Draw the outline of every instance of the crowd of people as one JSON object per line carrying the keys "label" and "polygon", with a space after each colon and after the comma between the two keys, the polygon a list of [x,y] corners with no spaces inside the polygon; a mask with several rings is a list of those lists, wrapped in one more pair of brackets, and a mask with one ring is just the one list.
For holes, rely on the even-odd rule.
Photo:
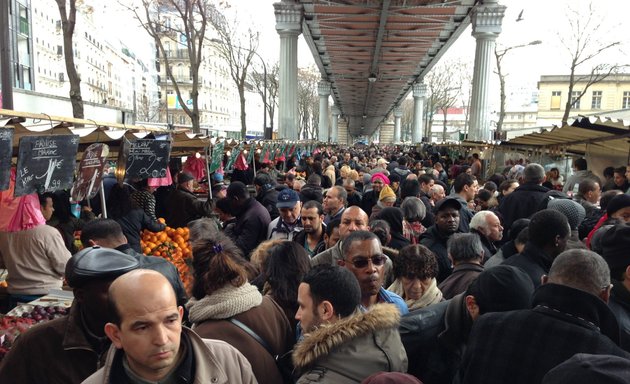
{"label": "crowd of people", "polygon": [[[583,157],[573,162],[574,174],[563,177],[559,170],[523,160],[509,162],[501,173],[486,176],[480,155],[452,158],[447,154],[371,146],[359,149],[323,147],[277,164],[255,162],[256,170],[241,169],[226,178],[210,176],[212,197],[204,200],[193,192],[200,175],[176,172],[173,185],[154,189],[141,180],[128,186],[115,184],[109,189],[110,219],[97,218],[89,207],[72,225],[80,227],[83,250],[77,252],[62,233],[47,225],[58,208],[49,194],[40,196],[40,210],[32,213],[37,225],[24,231],[0,234],[0,259],[8,270],[9,293],[15,303],[43,295],[51,288],[60,288],[64,277],[76,296],[68,316],[38,325],[21,335],[0,366],[0,382],[127,383],[536,383],[630,383],[630,199],[628,181],[630,166],[606,169],[604,182],[594,174]],[[160,231],[166,226],[190,228],[192,286],[186,291],[175,267],[164,259],[141,254],[140,231]]]}

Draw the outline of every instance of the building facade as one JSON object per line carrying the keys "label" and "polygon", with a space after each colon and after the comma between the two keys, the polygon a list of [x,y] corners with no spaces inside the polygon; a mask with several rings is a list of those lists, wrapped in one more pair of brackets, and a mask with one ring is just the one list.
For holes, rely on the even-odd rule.
{"label": "building facade", "polygon": [[[589,87],[586,92],[571,110],[570,116],[581,115],[602,114],[611,111],[630,108],[630,74],[610,75],[604,80]],[[577,97],[584,89],[586,82],[577,82],[571,95],[568,94],[569,80],[569,75],[541,76],[538,86],[539,92],[538,115],[538,125],[560,125],[567,101]]]}

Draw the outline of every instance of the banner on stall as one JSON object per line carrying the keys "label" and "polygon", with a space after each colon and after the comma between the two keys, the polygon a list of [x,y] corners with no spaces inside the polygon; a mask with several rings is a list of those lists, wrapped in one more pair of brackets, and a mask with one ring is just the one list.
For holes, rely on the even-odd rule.
{"label": "banner on stall", "polygon": [[83,157],[80,163],[78,171],[78,175],[71,191],[72,201],[81,201],[85,199],[91,199],[96,196],[100,188],[104,169],[107,161],[106,160],[109,154],[109,146],[102,143],[93,143],[83,153]]}
{"label": "banner on stall", "polygon": [[243,143],[241,142],[238,147],[233,148],[224,171],[230,171],[232,168],[237,158],[240,154],[243,149]]}
{"label": "banner on stall", "polygon": [[214,172],[220,168],[223,157],[224,151],[224,142],[220,142],[222,143],[215,144],[212,149],[212,152],[211,163],[209,167],[209,171],[210,173]]}
{"label": "banner on stall", "polygon": [[27,136],[20,138],[19,145],[16,183],[14,195],[16,197],[33,193],[54,192],[58,190],[70,189],[73,184],[76,157],[80,140],[78,135],[48,135],[46,136]]}
{"label": "banner on stall", "polygon": [[14,132],[14,128],[1,128],[0,131],[0,191],[6,190],[9,188],[12,151]]}

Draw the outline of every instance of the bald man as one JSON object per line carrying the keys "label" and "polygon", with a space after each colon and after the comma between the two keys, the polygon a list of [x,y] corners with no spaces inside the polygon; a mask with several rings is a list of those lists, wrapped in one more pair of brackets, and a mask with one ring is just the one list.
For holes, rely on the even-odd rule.
{"label": "bald man", "polygon": [[104,366],[83,382],[87,384],[109,382],[202,382],[223,383],[256,383],[250,364],[238,350],[223,341],[202,339],[189,329],[181,326],[183,307],[178,307],[174,291],[168,280],[158,272],[140,269],[128,273],[116,279],[109,288],[109,303],[112,322],[105,324],[105,332],[112,343]]}

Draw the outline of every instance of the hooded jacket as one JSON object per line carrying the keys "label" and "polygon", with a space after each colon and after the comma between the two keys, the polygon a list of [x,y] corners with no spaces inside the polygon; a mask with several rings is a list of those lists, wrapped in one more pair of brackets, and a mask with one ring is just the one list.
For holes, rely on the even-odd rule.
{"label": "hooded jacket", "polygon": [[396,306],[389,304],[376,304],[366,313],[356,313],[329,325],[323,325],[306,336],[295,348],[293,354],[293,362],[295,367],[301,374],[297,384],[316,383],[328,383],[341,384],[360,383],[371,374],[382,371],[391,372],[407,372],[407,357],[397,329],[400,321],[400,313]]}
{"label": "hooded jacket", "polygon": [[391,239],[387,245],[392,248],[398,250],[410,244],[410,241],[403,236],[403,215],[400,208],[392,207],[387,207],[382,209],[376,214],[376,218],[387,222],[390,226],[390,231]]}

